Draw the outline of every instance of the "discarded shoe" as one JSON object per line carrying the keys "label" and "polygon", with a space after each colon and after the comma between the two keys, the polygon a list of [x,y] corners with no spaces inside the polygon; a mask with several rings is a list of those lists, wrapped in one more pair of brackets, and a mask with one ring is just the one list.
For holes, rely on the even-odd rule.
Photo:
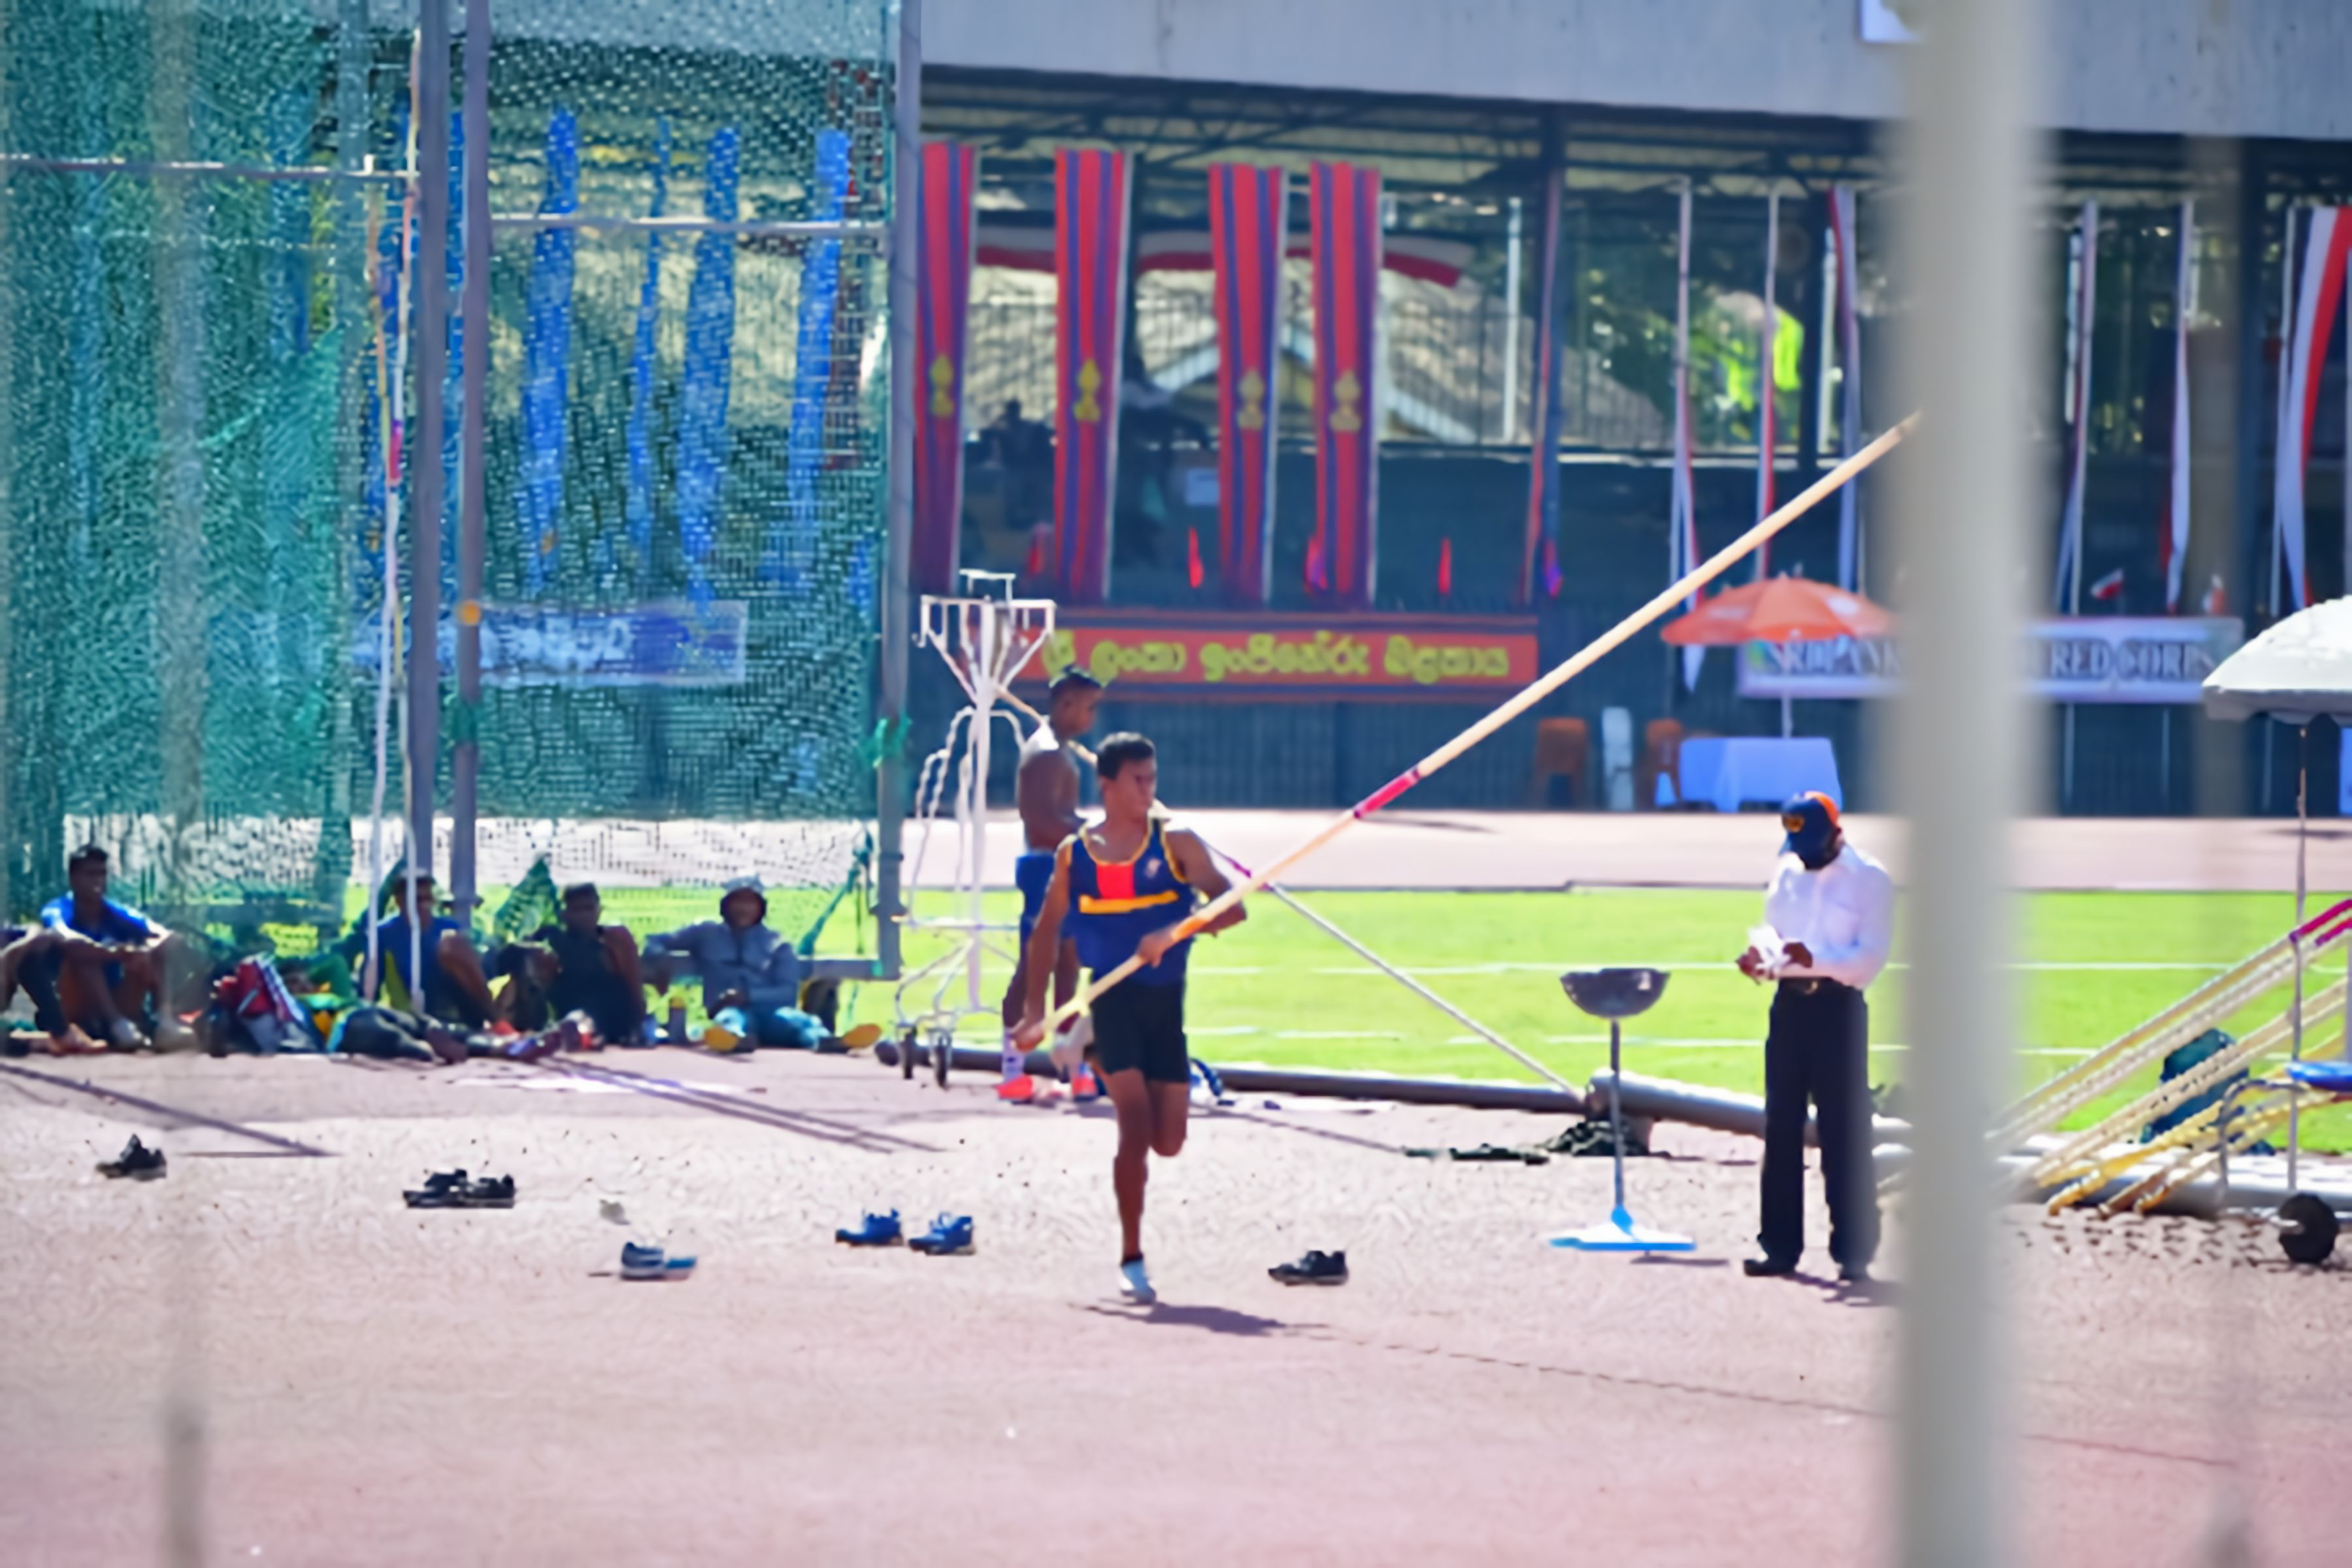
{"label": "discarded shoe", "polygon": [[453,1171],[429,1173],[421,1188],[403,1191],[405,1205],[414,1208],[463,1206],[463,1199],[468,1185],[468,1174],[463,1168]]}
{"label": "discarded shoe", "polygon": [[464,1185],[454,1206],[475,1208],[510,1208],[514,1205],[516,1192],[515,1183],[511,1175],[473,1181]]}
{"label": "discarded shoe", "polygon": [[875,1247],[898,1245],[904,1239],[898,1214],[895,1209],[887,1213],[867,1212],[857,1228],[840,1228],[835,1231],[835,1242],[858,1247]]}
{"label": "discarded shoe", "polygon": [[943,1214],[936,1218],[929,1232],[908,1242],[914,1250],[934,1256],[971,1254],[974,1251],[973,1222],[971,1216],[952,1216]]}
{"label": "discarded shoe", "polygon": [[1277,1265],[1268,1269],[1269,1277],[1287,1286],[1307,1285],[1334,1286],[1345,1284],[1349,1277],[1344,1251],[1329,1252],[1310,1249],[1298,1260]]}
{"label": "discarded shoe", "polygon": [[624,1245],[621,1259],[621,1274],[625,1280],[659,1279],[667,1276],[667,1257],[663,1248],[629,1242]]}
{"label": "discarded shoe", "polygon": [[144,1145],[137,1136],[132,1135],[116,1160],[99,1163],[97,1170],[108,1178],[127,1178],[142,1181],[162,1178],[166,1174],[167,1159],[162,1150]]}

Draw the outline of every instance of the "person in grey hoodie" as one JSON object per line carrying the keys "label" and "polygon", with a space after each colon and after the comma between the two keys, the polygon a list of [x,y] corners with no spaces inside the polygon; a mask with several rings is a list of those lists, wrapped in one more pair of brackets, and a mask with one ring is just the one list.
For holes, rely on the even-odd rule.
{"label": "person in grey hoodie", "polygon": [[812,1046],[826,1033],[820,1023],[799,1009],[800,958],[793,943],[766,925],[767,901],[760,879],[749,876],[725,884],[718,919],[650,937],[645,944],[646,983],[665,991],[677,976],[691,974],[702,980],[705,1012],[714,1017],[725,1008],[739,1008],[750,1022],[753,1037],[763,1046]]}

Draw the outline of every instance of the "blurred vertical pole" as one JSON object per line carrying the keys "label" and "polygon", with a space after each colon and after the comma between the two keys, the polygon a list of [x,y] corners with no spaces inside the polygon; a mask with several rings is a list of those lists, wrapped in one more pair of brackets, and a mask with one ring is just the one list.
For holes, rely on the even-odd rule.
{"label": "blurred vertical pole", "polygon": [[461,296],[462,385],[456,625],[456,703],[452,719],[452,837],[450,876],[456,919],[469,924],[477,901],[476,826],[479,757],[480,633],[486,521],[486,398],[492,228],[489,215],[488,105],[491,33],[489,0],[467,0],[462,109],[464,135],[464,279]]}
{"label": "blurred vertical pole", "polygon": [[[0,287],[0,734],[19,735],[11,674],[15,633],[13,605],[16,534],[14,523],[14,361],[15,303],[13,288]],[[14,918],[20,891],[28,898],[34,885],[27,877],[21,890],[17,885],[23,841],[18,830],[14,796],[18,757],[0,757],[0,921]],[[13,258],[10,244],[11,179],[0,173],[0,258]],[[0,147],[16,147],[12,107],[14,95],[0,78]],[[11,30],[14,0],[0,0],[0,37]]]}
{"label": "blurred vertical pole", "polygon": [[1971,1568],[2012,1561],[2000,1458],[2004,1420],[1991,1242],[1994,1171],[1985,1145],[1985,1109],[2007,1098],[2015,1020],[2008,973],[2010,821],[2019,801],[2026,750],[2021,695],[2015,681],[1986,678],[2022,637],[2021,521],[2030,512],[2021,406],[2031,309],[2026,211],[2038,171],[2025,122],[2033,97],[2022,0],[1974,0],[1936,7],[1915,58],[1906,152],[1906,265],[1919,289],[1906,341],[1906,399],[1927,412],[1914,451],[1898,465],[1909,597],[1902,611],[1906,689],[1897,719],[1898,783],[1908,816],[1910,981],[1906,1100],[1916,1108],[1898,1365],[1900,1423],[1897,1476],[1901,1561],[1916,1568]]}
{"label": "blurred vertical pole", "polygon": [[882,727],[877,777],[877,953],[881,974],[894,978],[900,971],[902,833],[905,796],[904,736],[912,637],[911,555],[913,509],[915,389],[918,384],[916,333],[921,58],[921,0],[898,0],[898,64],[894,89],[893,176],[887,249],[889,332],[889,408],[886,569],[880,589],[878,714]]}
{"label": "blurred vertical pole", "polygon": [[420,7],[415,91],[417,154],[416,208],[418,214],[411,353],[415,418],[409,445],[410,552],[408,672],[409,758],[414,784],[406,864],[417,879],[431,875],[440,733],[438,647],[443,482],[444,387],[448,341],[446,258],[448,225],[449,46],[447,0],[424,0]]}
{"label": "blurred vertical pole", "polygon": [[[333,311],[339,346],[337,434],[335,439],[337,523],[327,647],[339,649],[352,647],[355,572],[361,541],[368,526],[366,448],[362,431],[369,420],[369,355],[376,309],[367,283],[368,187],[359,176],[366,170],[371,145],[370,77],[373,47],[366,0],[338,0],[335,33],[335,153],[341,179],[334,198]],[[352,870],[352,770],[348,764],[357,741],[348,658],[336,677],[328,681],[327,755],[334,760],[327,784],[328,814],[314,857],[312,895],[319,920],[340,936],[344,896]]]}
{"label": "blurred vertical pole", "polygon": [[[154,209],[157,333],[153,357],[157,374],[158,520],[157,582],[163,599],[181,598],[177,612],[156,616],[153,647],[160,701],[159,755],[166,848],[154,889],[184,919],[196,892],[190,854],[204,816],[203,748],[207,692],[205,415],[206,354],[205,305],[206,182],[163,176],[150,182]],[[196,156],[194,80],[199,34],[193,0],[159,0],[150,13],[151,82],[149,117],[153,155],[160,162],[184,162]]]}

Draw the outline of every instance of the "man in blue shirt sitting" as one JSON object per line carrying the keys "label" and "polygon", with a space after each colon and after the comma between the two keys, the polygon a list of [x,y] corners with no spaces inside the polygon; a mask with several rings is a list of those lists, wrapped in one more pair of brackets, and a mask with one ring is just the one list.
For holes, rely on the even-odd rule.
{"label": "man in blue shirt sitting", "polygon": [[124,1050],[146,1047],[151,1008],[157,1042],[168,1048],[184,1048],[194,1044],[193,1034],[168,1010],[163,984],[172,934],[141,912],[108,898],[110,860],[104,849],[91,843],[75,851],[68,860],[68,893],[42,908],[41,925],[51,940],[45,960],[56,981],[64,1010],[71,1023]]}

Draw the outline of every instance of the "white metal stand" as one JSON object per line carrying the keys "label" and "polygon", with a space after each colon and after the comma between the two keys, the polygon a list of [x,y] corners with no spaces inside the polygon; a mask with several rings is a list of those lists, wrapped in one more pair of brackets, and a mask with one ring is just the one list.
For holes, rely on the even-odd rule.
{"label": "white metal stand", "polygon": [[[927,759],[916,791],[922,830],[907,879],[908,929],[952,932],[956,939],[947,951],[906,973],[894,992],[894,1010],[902,1041],[902,1074],[912,1076],[917,1036],[924,1037],[935,1078],[944,1084],[957,1021],[974,1015],[999,1019],[998,1006],[981,993],[983,960],[992,953],[1010,963],[1014,955],[993,938],[1018,927],[987,922],[983,911],[988,782],[993,722],[1000,718],[1020,729],[1016,714],[998,711],[999,700],[1054,631],[1055,606],[1052,601],[1014,599],[1012,574],[963,571],[964,596],[923,596],[919,617],[919,640],[944,658],[969,700],[951,720],[942,748]],[[913,912],[920,868],[952,763],[955,783],[953,815],[957,831],[956,877],[948,896],[953,913],[945,919],[920,920]],[[959,971],[962,978],[961,996],[954,996]]]}

